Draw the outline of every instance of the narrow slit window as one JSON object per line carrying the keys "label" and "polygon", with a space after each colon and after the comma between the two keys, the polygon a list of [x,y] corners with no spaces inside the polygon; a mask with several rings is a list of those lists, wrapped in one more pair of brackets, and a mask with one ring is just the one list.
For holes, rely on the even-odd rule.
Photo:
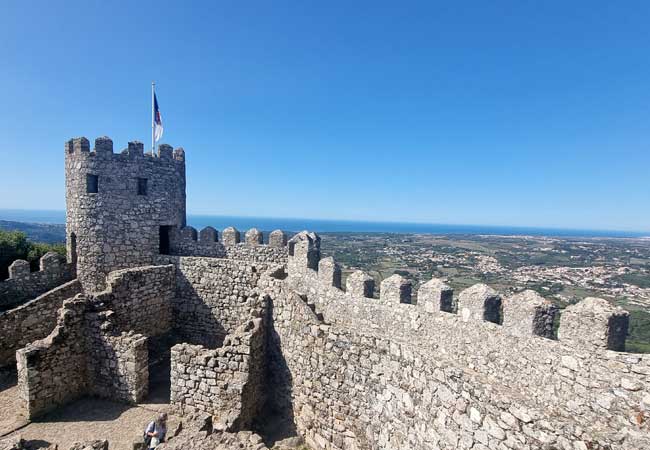
{"label": "narrow slit window", "polygon": [[137,181],[137,191],[138,195],[147,195],[147,181],[149,181],[145,178],[138,178]]}
{"label": "narrow slit window", "polygon": [[87,193],[98,193],[98,176],[96,175],[91,174],[87,174]]}

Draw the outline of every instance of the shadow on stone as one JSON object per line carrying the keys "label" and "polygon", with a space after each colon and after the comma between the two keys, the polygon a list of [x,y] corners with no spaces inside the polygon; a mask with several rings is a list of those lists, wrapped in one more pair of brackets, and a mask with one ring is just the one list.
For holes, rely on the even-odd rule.
{"label": "shadow on stone", "polygon": [[280,442],[297,438],[298,434],[295,426],[293,405],[291,399],[291,395],[293,387],[293,380],[280,346],[280,338],[274,327],[273,318],[273,299],[267,298],[267,329],[266,373],[265,382],[266,400],[262,411],[254,426],[254,430],[261,435],[265,443],[269,448]]}

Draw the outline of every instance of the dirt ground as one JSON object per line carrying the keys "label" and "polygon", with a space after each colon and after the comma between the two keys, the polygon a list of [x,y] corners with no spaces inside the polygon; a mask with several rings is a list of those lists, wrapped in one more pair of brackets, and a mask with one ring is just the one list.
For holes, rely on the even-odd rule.
{"label": "dirt ground", "polygon": [[[132,450],[134,442],[139,442],[142,438],[142,433],[148,422],[154,419],[158,412],[167,409],[167,405],[160,404],[131,406],[93,398],[85,398],[70,404],[29,424],[11,435],[19,435],[31,445],[32,449],[46,448],[52,444],[58,444],[59,449],[66,449],[76,442],[88,441],[98,439],[107,439],[111,450]],[[168,422],[168,428],[173,429],[178,422],[178,418],[170,415]]]}
{"label": "dirt ground", "polygon": [[[95,398],[84,398],[65,406],[30,423],[25,418],[18,415],[18,393],[15,370],[4,370],[0,372],[0,436],[21,436],[34,450],[46,448],[52,444],[58,444],[59,449],[64,450],[70,447],[73,443],[98,439],[107,439],[111,450],[132,450],[133,443],[141,441],[144,427],[161,412],[169,412],[169,380],[165,373],[165,369],[155,373],[150,393],[146,401],[136,406],[132,406]],[[170,414],[168,421],[168,429],[174,429],[180,418]]]}

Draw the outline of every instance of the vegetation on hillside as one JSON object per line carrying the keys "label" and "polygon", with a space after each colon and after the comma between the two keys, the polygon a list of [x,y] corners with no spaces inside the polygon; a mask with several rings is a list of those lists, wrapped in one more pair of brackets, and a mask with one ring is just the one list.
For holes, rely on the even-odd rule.
{"label": "vegetation on hillside", "polygon": [[64,244],[52,244],[36,242],[30,242],[25,233],[18,231],[6,231],[0,230],[0,279],[6,279],[8,276],[8,268],[11,263],[17,259],[29,260],[32,272],[39,269],[39,260],[46,252],[53,251],[65,256],[66,252]]}

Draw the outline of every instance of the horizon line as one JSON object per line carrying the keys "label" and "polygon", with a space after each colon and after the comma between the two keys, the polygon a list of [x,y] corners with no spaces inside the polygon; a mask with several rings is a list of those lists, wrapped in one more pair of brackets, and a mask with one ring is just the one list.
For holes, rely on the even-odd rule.
{"label": "horizon line", "polygon": [[[470,224],[437,222],[406,220],[394,220],[388,219],[380,220],[358,219],[333,219],[298,217],[264,216],[237,214],[223,214],[186,212],[187,216],[225,217],[255,219],[266,219],[300,221],[316,221],[336,223],[337,222],[379,224],[400,224],[404,225],[435,226],[478,227],[491,228],[511,228],[525,230],[546,230],[561,231],[586,232],[629,233],[637,234],[642,238],[650,238],[650,230],[629,229],[625,230],[620,229],[600,228],[585,228],[566,226],[513,225],[495,224]],[[15,208],[0,208],[0,211],[55,212],[65,214],[65,209],[37,209]],[[43,222],[30,222],[33,223],[45,223]]]}

